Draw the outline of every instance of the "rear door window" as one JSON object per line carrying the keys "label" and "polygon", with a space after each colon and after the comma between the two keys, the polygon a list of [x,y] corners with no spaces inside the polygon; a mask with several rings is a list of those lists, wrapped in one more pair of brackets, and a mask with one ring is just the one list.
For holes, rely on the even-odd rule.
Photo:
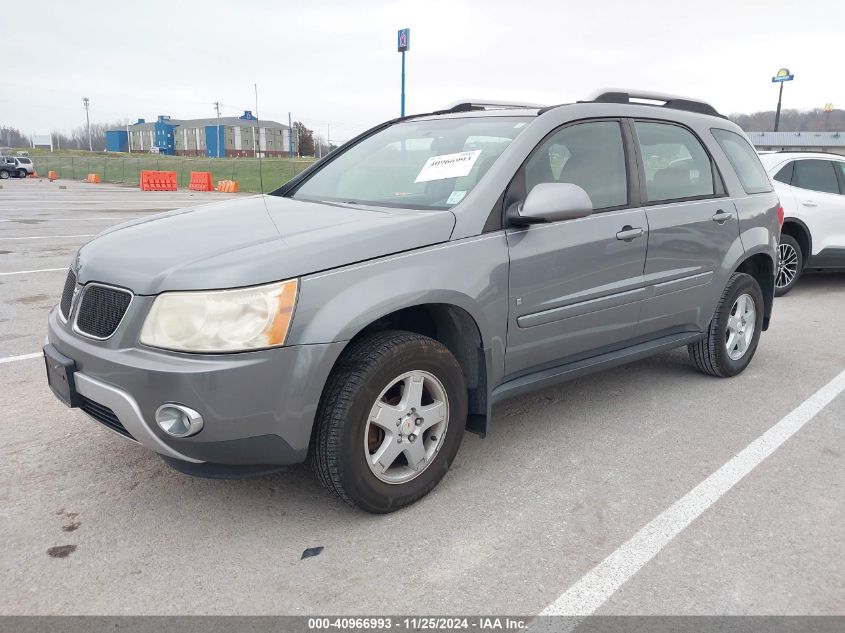
{"label": "rear door window", "polygon": [[838,194],[840,193],[837,178],[832,161],[814,159],[796,160],[792,182],[792,185],[804,189],[820,192]]}
{"label": "rear door window", "polygon": [[712,163],[709,155],[699,140],[687,129],[675,124],[640,121],[636,121],[635,126],[645,169],[647,201],[654,202],[715,196],[715,190]]}
{"label": "rear door window", "polygon": [[756,152],[744,138],[734,132],[722,129],[711,129],[712,133],[727,156],[743,187],[744,191],[748,194],[762,193],[772,191],[771,184]]}

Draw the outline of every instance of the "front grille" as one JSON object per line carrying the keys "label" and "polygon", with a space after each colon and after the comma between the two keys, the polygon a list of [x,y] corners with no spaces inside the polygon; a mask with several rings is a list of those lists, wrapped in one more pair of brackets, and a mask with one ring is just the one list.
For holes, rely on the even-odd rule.
{"label": "front grille", "polygon": [[60,304],[60,310],[66,321],[68,319],[71,311],[73,295],[77,280],[76,276],[73,270],[69,270],[64,286]]}
{"label": "front grille", "polygon": [[104,339],[110,337],[117,329],[132,299],[132,294],[126,290],[99,285],[89,285],[84,289],[76,319],[76,327],[82,333],[98,339]]}
{"label": "front grille", "polygon": [[130,433],[126,429],[111,409],[105,406],[95,402],[83,396],[80,396],[81,400],[80,408],[86,413],[105,426],[130,439],[134,439]]}

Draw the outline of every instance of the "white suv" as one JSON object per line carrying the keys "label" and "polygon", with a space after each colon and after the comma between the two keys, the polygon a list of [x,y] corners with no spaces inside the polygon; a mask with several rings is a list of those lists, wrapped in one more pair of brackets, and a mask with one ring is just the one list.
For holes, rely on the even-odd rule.
{"label": "white suv", "polygon": [[788,293],[805,270],[845,270],[845,156],[811,152],[774,152],[761,154],[760,158],[773,181],[785,214],[779,249],[779,263],[776,284],[776,296]]}
{"label": "white suv", "polygon": [[17,156],[14,158],[15,164],[18,170],[18,176],[22,178],[32,174],[35,172],[34,164],[30,158]]}

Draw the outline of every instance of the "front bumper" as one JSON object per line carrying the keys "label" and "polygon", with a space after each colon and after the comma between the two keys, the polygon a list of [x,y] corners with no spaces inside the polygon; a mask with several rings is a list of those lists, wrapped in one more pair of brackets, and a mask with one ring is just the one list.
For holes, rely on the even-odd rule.
{"label": "front bumper", "polygon": [[[107,341],[88,339],[72,332],[70,326],[59,318],[58,309],[53,309],[48,317],[48,341],[60,352],[76,362],[75,385],[79,394],[100,407],[110,409],[132,439],[163,456],[185,462],[239,465],[283,465],[301,462],[306,458],[314,418],[323,386],[345,343],[302,345],[235,354],[205,355],[175,353],[141,347],[137,343],[137,329],[128,318],[124,331]],[[169,402],[182,404],[200,412],[205,423],[201,432],[189,438],[174,438],[163,432],[154,421],[154,413],[159,406]],[[101,415],[91,415],[108,426]]]}

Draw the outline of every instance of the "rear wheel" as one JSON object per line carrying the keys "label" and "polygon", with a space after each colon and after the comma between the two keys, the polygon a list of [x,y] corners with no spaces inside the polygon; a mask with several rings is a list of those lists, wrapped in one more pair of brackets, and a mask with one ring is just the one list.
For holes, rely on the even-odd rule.
{"label": "rear wheel", "polygon": [[25,178],[27,175],[27,171],[23,169],[19,169],[18,172],[18,177],[21,178]]}
{"label": "rear wheel", "polygon": [[3,180],[10,178],[11,173],[10,175],[9,171],[5,170],[1,170],[3,171],[0,171],[0,179],[5,179]]}
{"label": "rear wheel", "polygon": [[433,339],[411,332],[389,331],[374,334],[352,344],[344,354],[327,382],[317,413],[311,449],[311,463],[320,481],[350,505],[375,513],[390,512],[416,501],[432,490],[446,473],[461,443],[467,416],[467,390],[461,368],[447,348]]}
{"label": "rear wheel", "polygon": [[756,350],[762,329],[764,305],[762,292],[756,280],[749,275],[742,273],[735,273],[730,279],[719,302],[706,337],[688,346],[689,356],[694,366],[701,372],[718,377],[728,377],[736,375],[743,371],[750,362]]}
{"label": "rear wheel", "polygon": [[804,264],[802,251],[798,242],[791,235],[781,234],[780,243],[778,249],[778,265],[775,283],[775,296],[782,296],[789,292],[794,286],[801,274]]}

